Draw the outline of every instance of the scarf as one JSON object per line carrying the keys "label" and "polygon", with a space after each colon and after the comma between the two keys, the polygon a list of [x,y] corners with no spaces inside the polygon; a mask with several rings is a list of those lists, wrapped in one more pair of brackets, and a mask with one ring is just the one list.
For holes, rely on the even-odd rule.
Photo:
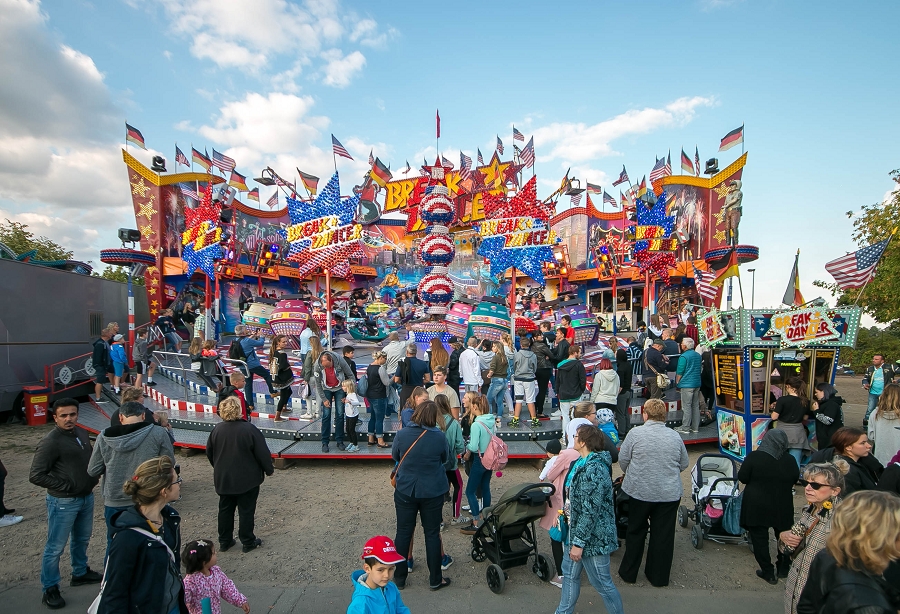
{"label": "scarf", "polygon": [[787,434],[778,429],[770,429],[764,437],[757,450],[767,453],[777,460],[787,451],[789,444]]}

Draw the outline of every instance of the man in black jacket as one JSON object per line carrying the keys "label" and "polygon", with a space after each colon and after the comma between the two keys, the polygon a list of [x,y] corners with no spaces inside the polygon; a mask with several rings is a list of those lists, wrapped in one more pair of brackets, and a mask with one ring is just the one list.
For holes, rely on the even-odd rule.
{"label": "man in black jacket", "polygon": [[30,482],[47,490],[48,535],[42,559],[41,579],[43,594],[42,603],[52,610],[65,607],[65,600],[61,597],[59,587],[60,581],[59,560],[71,536],[70,554],[72,567],[71,586],[99,583],[103,577],[88,566],[87,547],[92,533],[94,500],[93,490],[99,479],[88,474],[87,470],[92,450],[88,432],[77,426],[78,402],[67,397],[54,402],[52,413],[56,427],[38,443],[30,472]]}
{"label": "man in black jacket", "polygon": [[93,343],[92,363],[95,373],[95,396],[96,400],[100,401],[102,392],[103,384],[109,383],[109,378],[107,374],[113,372],[109,341],[112,336],[110,329],[102,329],[100,337]]}
{"label": "man in black jacket", "polygon": [[628,352],[621,348],[617,348],[615,352],[616,356],[616,369],[620,382],[620,391],[617,398],[616,419],[617,430],[620,436],[620,440],[624,438],[630,427],[630,418],[629,407],[632,394],[632,388],[633,370],[628,357]]}
{"label": "man in black jacket", "polygon": [[646,351],[644,355],[644,362],[647,367],[644,371],[643,375],[645,384],[649,387],[649,398],[662,399],[665,389],[658,386],[657,381],[657,375],[661,374],[665,375],[668,370],[668,361],[663,354],[664,341],[660,338],[654,340],[652,344]]}
{"label": "man in black jacket", "polygon": [[461,376],[459,370],[459,358],[464,349],[463,345],[456,336],[449,336],[448,343],[453,349],[449,359],[447,374],[447,383],[452,389],[458,393],[461,382]]}

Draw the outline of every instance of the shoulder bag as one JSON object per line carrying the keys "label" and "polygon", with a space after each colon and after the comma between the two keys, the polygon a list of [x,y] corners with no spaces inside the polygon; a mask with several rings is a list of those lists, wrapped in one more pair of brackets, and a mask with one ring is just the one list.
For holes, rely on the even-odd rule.
{"label": "shoulder bag", "polygon": [[393,469],[390,475],[390,480],[392,487],[396,488],[396,479],[397,473],[405,458],[413,448],[424,435],[426,431],[425,431],[423,427],[423,432],[419,436],[403,455],[400,460],[397,464]]}
{"label": "shoulder bag", "polygon": [[649,364],[645,353],[644,359],[644,363],[656,376],[656,382],[658,387],[663,390],[667,388],[670,384],[670,380],[667,375],[663,373],[659,373],[653,366]]}

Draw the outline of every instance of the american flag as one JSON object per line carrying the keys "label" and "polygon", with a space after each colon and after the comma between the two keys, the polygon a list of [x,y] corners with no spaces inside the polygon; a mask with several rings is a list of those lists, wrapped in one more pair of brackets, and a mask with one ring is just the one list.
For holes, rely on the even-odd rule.
{"label": "american flag", "polygon": [[460,173],[464,179],[468,177],[471,172],[472,162],[472,158],[466,155],[462,152],[460,152]]}
{"label": "american flag", "polygon": [[373,150],[370,149],[370,153],[368,158],[368,162],[370,166],[374,166],[375,162],[375,159],[373,155]]}
{"label": "american flag", "polygon": [[671,155],[670,150],[667,155],[667,156],[664,168],[665,172],[665,176],[671,176],[672,174],[671,159]]}
{"label": "american flag", "polygon": [[886,249],[889,239],[866,247],[829,262],[825,264],[825,268],[834,278],[840,288],[845,290],[862,287],[874,277],[877,265]]}
{"label": "american flag", "polygon": [[212,152],[212,165],[218,168],[224,172],[229,172],[233,171],[236,165],[235,160],[213,149]]}
{"label": "american flag", "polygon": [[517,140],[523,142],[524,142],[524,137],[523,133],[522,133],[514,127],[513,128],[513,137],[514,141]]}
{"label": "american flag", "polygon": [[527,145],[522,150],[520,156],[520,161],[524,166],[526,168],[530,168],[534,166],[535,160],[535,155],[533,137],[529,139]]}
{"label": "american flag", "polygon": [[699,177],[700,171],[700,162],[699,151],[697,147],[695,145],[695,175]]}
{"label": "american flag", "polygon": [[454,168],[454,164],[448,160],[442,155],[441,156],[441,166],[452,169]]}
{"label": "american flag", "polygon": [[572,206],[575,207],[579,206],[580,202],[581,202],[582,194],[581,192],[578,193],[570,196],[570,201]]}
{"label": "american flag", "polygon": [[612,205],[613,207],[617,207],[618,206],[616,201],[614,197],[610,195],[604,190],[603,193],[603,202]]}
{"label": "american flag", "polygon": [[484,165],[484,161],[482,153],[479,148],[478,150],[477,148],[477,162],[479,166],[483,166]]}
{"label": "american flag", "polygon": [[333,154],[343,157],[348,159],[353,160],[352,156],[349,153],[339,141],[332,135]]}
{"label": "american flag", "polygon": [[269,208],[271,209],[278,205],[278,190],[276,189],[272,196],[268,199],[266,203]]}
{"label": "american flag", "polygon": [[176,151],[175,160],[177,164],[181,164],[185,166],[190,167],[190,162],[185,155],[176,144]]}
{"label": "american flag", "polygon": [[497,135],[497,143],[496,148],[497,152],[502,156],[504,152],[504,148],[502,140]]}
{"label": "american flag", "polygon": [[405,175],[405,173],[409,173],[411,170],[411,166],[407,159],[406,162],[406,167],[403,172]]}
{"label": "american flag", "polygon": [[613,188],[614,187],[626,182],[629,182],[629,178],[627,174],[625,166],[623,164],[623,168],[618,179],[612,183]]}
{"label": "american flag", "polygon": [[178,185],[181,192],[185,197],[191,198],[195,200],[200,200],[200,196],[194,188],[194,185],[190,183],[179,183]]}
{"label": "american flag", "polygon": [[713,277],[712,273],[700,271],[696,266],[692,265],[693,267],[696,288],[702,300],[714,301],[717,297],[720,289],[710,285],[710,281]]}
{"label": "american flag", "polygon": [[649,176],[651,183],[666,176],[666,161],[665,157],[657,160],[656,163],[651,171]]}

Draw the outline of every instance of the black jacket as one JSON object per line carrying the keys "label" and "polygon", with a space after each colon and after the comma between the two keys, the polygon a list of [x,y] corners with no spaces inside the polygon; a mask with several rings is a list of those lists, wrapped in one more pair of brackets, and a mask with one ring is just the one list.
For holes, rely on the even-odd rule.
{"label": "black jacket", "polygon": [[554,349],[554,366],[558,365],[559,363],[568,358],[568,352],[571,345],[565,338],[561,338]]}
{"label": "black jacket", "polygon": [[100,477],[91,477],[87,472],[92,450],[88,432],[77,426],[70,432],[56,427],[39,442],[32,463],[29,479],[31,483],[46,489],[49,495],[59,498],[88,496],[98,482]]}
{"label": "black jacket", "polygon": [[191,362],[200,362],[200,373],[207,376],[218,376],[218,372],[217,357],[205,357],[200,353],[190,355]]}
{"label": "black jacket", "polygon": [[271,453],[261,432],[256,426],[243,420],[219,422],[211,432],[207,443],[206,454],[214,470],[214,484],[216,493],[222,495],[238,495],[249,491],[263,483],[265,474],[270,476],[275,472]]}
{"label": "black jacket", "polygon": [[[180,517],[177,511],[168,505],[162,509],[163,525],[162,538],[174,554],[175,560],[173,564],[165,547],[157,541],[135,531],[129,527],[151,530],[147,520],[135,506],[115,513],[109,522],[114,530],[106,573],[106,583],[98,610],[98,614],[116,614],[135,613],[168,614],[172,608],[167,608],[167,596],[164,589],[168,575],[172,573],[174,582],[181,583],[180,566],[181,539],[180,534]],[[182,586],[178,599],[178,609],[183,614],[188,614]]]}
{"label": "black jacket", "polygon": [[557,363],[553,352],[543,338],[539,334],[532,340],[531,350],[537,357],[537,369],[552,369]]}
{"label": "black jacket", "polygon": [[[659,374],[665,374],[669,369],[662,352],[659,351],[656,346],[651,345],[644,353],[644,362],[649,367],[643,370],[643,378],[647,380],[655,378]],[[657,370],[654,373],[653,369]]]}
{"label": "black jacket", "polygon": [[586,372],[584,367],[580,360],[570,360],[560,365],[557,371],[556,382],[558,393],[558,398],[561,400],[570,401],[579,399],[586,390]]}
{"label": "black jacket", "polygon": [[793,457],[786,452],[777,460],[766,452],[758,450],[749,453],[746,459],[742,464],[737,478],[746,485],[743,492],[740,520],[741,527],[773,527],[777,533],[789,529],[793,523],[793,497],[791,489],[799,478],[799,468]]}
{"label": "black jacket", "polygon": [[826,548],[816,555],[811,564],[807,582],[800,596],[797,606],[797,614],[850,614],[863,612],[867,614],[895,614],[900,607],[897,591],[888,585],[883,578],[866,573],[838,567],[836,561]]}
{"label": "black jacket", "polygon": [[93,343],[92,364],[97,372],[101,373],[106,372],[113,372],[113,368],[109,346],[107,342],[100,338]]}
{"label": "black jacket", "polygon": [[[836,430],[844,426],[843,419],[842,405],[844,401],[841,396],[832,396],[832,397],[818,404],[818,409],[812,412],[815,419],[816,431],[816,435],[819,449],[823,449],[831,446],[831,439]],[[825,424],[830,420],[831,424]]]}
{"label": "black jacket", "polygon": [[461,354],[465,349],[464,347],[454,348],[454,349],[449,358],[447,377],[447,383],[456,390],[458,390],[461,380],[461,376],[459,370],[459,359]]}
{"label": "black jacket", "polygon": [[892,463],[887,466],[879,479],[877,489],[883,491],[892,492],[895,494],[900,495],[900,464],[896,463]]}
{"label": "black jacket", "polygon": [[631,390],[633,377],[633,369],[628,357],[626,350],[619,348],[616,352],[616,361],[615,368],[620,380],[620,386],[622,389],[623,393]]}
{"label": "black jacket", "polygon": [[[876,488],[884,468],[874,455],[870,454],[855,461],[848,457],[841,456],[850,466],[849,472],[844,476],[845,486],[841,493],[842,498],[859,490],[868,490]],[[809,462],[830,462],[836,455],[833,447],[818,450],[811,458]]]}
{"label": "black jacket", "polygon": [[358,381],[357,368],[355,361],[344,356],[344,359],[350,368],[351,372],[353,376],[353,381],[356,382]]}

